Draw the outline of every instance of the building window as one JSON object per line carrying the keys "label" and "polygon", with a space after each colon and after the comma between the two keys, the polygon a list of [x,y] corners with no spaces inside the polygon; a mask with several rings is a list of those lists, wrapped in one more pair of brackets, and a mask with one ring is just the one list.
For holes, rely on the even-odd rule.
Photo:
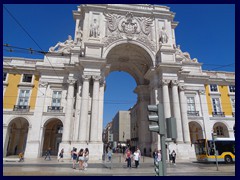
{"label": "building window", "polygon": [[235,85],[229,85],[229,92],[235,93]]}
{"label": "building window", "polygon": [[224,135],[223,132],[223,127],[219,126],[217,126],[216,129],[217,136],[223,136]]}
{"label": "building window", "polygon": [[210,87],[210,91],[213,92],[218,92],[218,89],[216,84],[211,84]]}
{"label": "building window", "polygon": [[218,98],[212,98],[213,110],[213,116],[224,116],[224,114],[221,109],[220,99]]}
{"label": "building window", "polygon": [[3,81],[6,81],[7,75],[7,73],[5,72],[3,72]]}
{"label": "building window", "polygon": [[187,97],[187,111],[188,115],[193,116],[199,116],[199,112],[197,111],[196,110],[195,105],[195,101],[194,97]]}
{"label": "building window", "polygon": [[30,94],[30,90],[20,90],[20,92],[18,104],[20,106],[27,106],[28,104],[28,102]]}
{"label": "building window", "polygon": [[231,98],[232,112],[232,114],[235,118],[235,98]]}
{"label": "building window", "polygon": [[61,103],[61,93],[63,92],[59,91],[53,91],[52,102],[52,106],[55,107],[60,107]]}
{"label": "building window", "polygon": [[194,97],[187,97],[187,110],[190,111],[195,111],[195,104]]}
{"label": "building window", "polygon": [[22,82],[24,82],[31,83],[32,81],[32,76],[34,75],[30,74],[23,74],[23,77]]}

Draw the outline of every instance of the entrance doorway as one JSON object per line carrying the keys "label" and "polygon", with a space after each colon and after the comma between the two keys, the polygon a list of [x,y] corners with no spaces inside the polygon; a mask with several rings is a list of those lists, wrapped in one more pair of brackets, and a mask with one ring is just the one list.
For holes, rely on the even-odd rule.
{"label": "entrance doorway", "polygon": [[56,156],[57,156],[59,147],[60,142],[61,144],[62,138],[63,126],[62,122],[58,119],[51,119],[45,123],[44,130],[44,140],[42,152],[42,155],[45,155],[45,153],[48,149],[50,146],[51,150],[51,155]]}

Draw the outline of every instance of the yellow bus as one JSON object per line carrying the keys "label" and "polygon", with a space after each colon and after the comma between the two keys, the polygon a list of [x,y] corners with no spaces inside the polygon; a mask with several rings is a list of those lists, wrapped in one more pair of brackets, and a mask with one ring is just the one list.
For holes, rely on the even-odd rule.
{"label": "yellow bus", "polygon": [[[216,137],[215,142],[217,153],[217,158],[218,162],[222,162],[229,163],[235,162],[235,139],[233,138],[217,138]],[[196,159],[201,162],[216,162],[214,150],[213,140],[202,139],[198,139],[194,144],[196,156]]]}

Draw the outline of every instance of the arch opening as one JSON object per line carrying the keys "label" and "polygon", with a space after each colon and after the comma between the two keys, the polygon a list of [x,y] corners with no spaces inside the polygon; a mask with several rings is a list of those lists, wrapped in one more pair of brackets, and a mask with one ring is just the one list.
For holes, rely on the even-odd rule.
{"label": "arch opening", "polygon": [[58,119],[51,119],[47,121],[44,126],[43,137],[42,155],[46,155],[45,154],[49,147],[50,149],[51,147],[51,155],[56,156],[58,155],[59,146],[62,141],[63,125],[62,121]]}
{"label": "arch opening", "polygon": [[23,118],[15,118],[9,123],[8,128],[7,135],[6,140],[7,138],[7,143],[6,156],[17,155],[21,152],[24,152],[26,148],[27,138],[28,136],[29,124],[27,120]]}

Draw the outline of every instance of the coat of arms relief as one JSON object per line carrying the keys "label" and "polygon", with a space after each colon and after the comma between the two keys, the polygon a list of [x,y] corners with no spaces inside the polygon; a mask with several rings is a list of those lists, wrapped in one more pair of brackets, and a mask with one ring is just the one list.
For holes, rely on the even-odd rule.
{"label": "coat of arms relief", "polygon": [[156,49],[156,45],[152,40],[152,35],[153,17],[134,17],[132,13],[130,12],[129,12],[124,16],[116,14],[104,13],[105,16],[107,21],[107,36],[104,40],[104,45],[107,46],[112,43],[118,40],[123,39],[134,40],[139,41],[143,43],[147,46],[153,51],[157,50]]}

